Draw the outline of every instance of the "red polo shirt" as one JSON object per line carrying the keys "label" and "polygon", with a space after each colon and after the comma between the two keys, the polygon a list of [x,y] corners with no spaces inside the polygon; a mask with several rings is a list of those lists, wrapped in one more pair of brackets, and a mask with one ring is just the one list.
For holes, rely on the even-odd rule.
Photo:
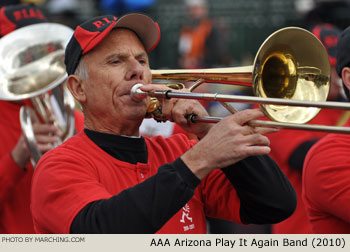
{"label": "red polo shirt", "polygon": [[[303,198],[308,216],[312,229],[312,233],[336,233],[341,234],[346,233],[350,234],[350,136],[343,134],[329,134],[312,147],[308,153],[304,163],[303,176]],[[349,127],[349,122],[346,127]]]}
{"label": "red polo shirt", "polygon": [[[117,160],[100,148],[86,136],[83,130],[58,147],[45,154],[39,162],[33,178],[32,195],[32,202],[31,206],[35,228],[37,233],[69,233],[72,222],[77,214],[89,203],[98,200],[111,198],[124,190],[144,181],[158,172],[159,166],[174,161],[192,146],[196,142],[188,140],[184,134],[177,134],[168,138],[161,137],[145,138],[149,162],[133,164]],[[196,189],[193,198],[161,228],[157,233],[206,233],[206,222],[205,215],[230,220],[241,223],[239,214],[240,202],[235,190],[232,185],[221,170],[215,170],[206,177]]]}
{"label": "red polo shirt", "polygon": [[[7,101],[0,101],[0,137],[1,141],[0,148],[0,227],[0,233],[34,233],[32,218],[30,212],[30,193],[31,181],[33,173],[33,168],[30,162],[26,165],[27,172],[25,172],[14,162],[10,154],[12,150],[15,146],[22,132],[19,120],[19,111],[21,106]],[[76,124],[76,129],[80,131],[83,127],[83,117],[81,113],[75,112]]]}

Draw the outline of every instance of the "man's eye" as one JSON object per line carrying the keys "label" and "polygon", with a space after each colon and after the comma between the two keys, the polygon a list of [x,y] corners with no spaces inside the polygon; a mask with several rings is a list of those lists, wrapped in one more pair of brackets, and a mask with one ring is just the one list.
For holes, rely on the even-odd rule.
{"label": "man's eye", "polygon": [[142,59],[140,59],[139,62],[141,64],[146,64],[148,62],[146,60]]}
{"label": "man's eye", "polygon": [[112,65],[116,64],[119,64],[120,62],[120,60],[118,59],[112,59],[108,61],[108,64],[114,64]]}

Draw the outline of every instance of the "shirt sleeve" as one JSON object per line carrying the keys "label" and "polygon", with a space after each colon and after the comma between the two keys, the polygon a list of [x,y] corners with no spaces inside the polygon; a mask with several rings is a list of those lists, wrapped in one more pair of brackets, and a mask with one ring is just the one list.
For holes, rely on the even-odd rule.
{"label": "shirt sleeve", "polygon": [[[95,201],[83,208],[75,218],[70,229],[70,233],[154,233],[158,230],[193,196],[195,188],[200,182],[179,158],[174,163],[161,166],[158,173],[144,182],[125,190],[109,199]],[[211,192],[203,194],[207,215],[238,222],[259,224],[279,222],[292,214],[296,206],[296,197],[292,186],[272,159],[266,156],[248,158],[231,167],[224,169],[224,173],[216,170],[202,182],[201,187]]]}
{"label": "shirt sleeve", "polygon": [[12,157],[10,152],[9,152],[5,154],[0,158],[0,202],[1,202],[6,198],[8,194],[10,189],[14,187],[13,186],[17,184],[20,179],[25,176],[26,172],[19,167],[14,161]]}
{"label": "shirt sleeve", "polygon": [[70,226],[73,219],[82,208],[91,202],[102,199],[108,198],[112,196],[99,181],[99,175],[94,166],[79,152],[72,150],[68,150],[60,151],[60,146],[42,155],[37,165],[32,179],[31,196],[31,209],[34,227],[37,233],[69,233]]}
{"label": "shirt sleeve", "polygon": [[[263,156],[251,156],[229,167],[222,169],[222,171],[226,176],[235,190],[240,202],[239,219],[241,223],[248,224],[260,224],[277,223],[289,217],[294,211],[296,207],[296,195],[294,189],[284,174],[277,165],[267,154]],[[227,206],[228,201],[223,203],[220,209],[215,210],[217,211],[211,216],[217,218],[222,218],[223,213],[230,209],[230,213],[234,211],[232,204]],[[218,191],[208,192],[206,194],[214,193],[218,196],[213,195],[209,196],[211,200],[207,201],[211,204],[215,204],[215,198],[220,196],[227,187],[218,188]]]}
{"label": "shirt sleeve", "polygon": [[125,190],[118,194],[108,199],[93,202],[83,208],[75,218],[70,229],[70,233],[155,233],[177,212],[192,198],[194,191],[200,180],[193,175],[181,159],[178,159],[171,164],[166,164],[160,167],[158,173],[143,182]]}
{"label": "shirt sleeve", "polygon": [[[38,233],[155,233],[177,212],[193,197],[196,188],[200,181],[187,167],[180,159],[160,167],[158,172],[143,182],[122,191],[115,195],[111,195],[99,181],[97,171],[89,164],[88,159],[79,158],[72,153],[65,152],[65,159],[58,162],[56,153],[49,158],[45,154],[40,160],[33,179],[32,194],[32,211],[35,228]],[[97,174],[94,179],[94,172]]]}
{"label": "shirt sleeve", "polygon": [[311,149],[306,158],[306,161],[304,165],[303,182],[303,195],[308,203],[312,207],[328,215],[334,216],[349,224],[350,224],[350,185],[349,180],[350,176],[349,161],[348,142],[345,144],[334,139],[328,140],[326,138]]}

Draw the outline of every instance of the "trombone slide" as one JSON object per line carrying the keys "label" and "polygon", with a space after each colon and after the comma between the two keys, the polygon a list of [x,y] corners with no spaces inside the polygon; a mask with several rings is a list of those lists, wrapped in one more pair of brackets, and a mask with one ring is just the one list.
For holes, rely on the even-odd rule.
{"label": "trombone slide", "polygon": [[[259,127],[271,127],[275,128],[292,129],[296,130],[317,131],[321,131],[331,133],[335,133],[350,134],[350,130],[349,127],[344,127],[334,126],[324,125],[306,124],[284,123],[277,122],[271,121],[257,120],[253,120],[249,122],[250,127],[251,126]],[[190,115],[189,120],[194,123],[198,122],[201,123],[215,123],[219,122],[222,118],[218,117],[198,117],[195,115]]]}
{"label": "trombone slide", "polygon": [[[134,100],[142,100],[149,96],[151,97],[167,99],[175,98],[204,100],[209,101],[232,102],[238,102],[260,104],[270,104],[291,106],[312,107],[336,109],[349,110],[350,108],[350,104],[342,102],[320,102],[296,100],[289,100],[278,98],[269,98],[246,96],[204,93],[188,93],[169,90],[163,90],[148,92],[140,91],[141,84],[135,84],[130,93]],[[290,129],[314,131],[324,131],[330,133],[335,133],[350,134],[350,129],[347,127],[331,126],[325,125],[303,124],[281,122],[258,120],[251,120],[248,125],[255,126],[270,127]],[[193,114],[186,117],[192,123],[200,122],[201,123],[218,123],[223,118],[217,117],[199,117]]]}
{"label": "trombone slide", "polygon": [[137,83],[131,90],[131,94],[134,99],[142,99],[148,96],[158,98],[164,98],[168,99],[172,98],[191,99],[203,100],[207,101],[230,102],[236,102],[258,104],[269,104],[291,106],[309,107],[326,108],[335,109],[350,110],[350,103],[338,102],[321,102],[298,100],[291,100],[279,98],[267,98],[250,96],[232,95],[205,93],[188,93],[169,90],[163,90],[148,92],[141,91]]}

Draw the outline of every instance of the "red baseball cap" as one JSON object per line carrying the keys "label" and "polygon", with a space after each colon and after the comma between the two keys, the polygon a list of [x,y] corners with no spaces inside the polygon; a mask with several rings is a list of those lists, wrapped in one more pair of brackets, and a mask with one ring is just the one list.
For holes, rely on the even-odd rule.
{"label": "red baseball cap", "polygon": [[31,4],[21,4],[17,5],[13,5],[5,6],[0,9],[0,38],[11,32],[19,28],[29,25],[39,23],[48,22],[46,18],[43,14],[35,5]]}
{"label": "red baseball cap", "polygon": [[143,44],[147,52],[149,52],[153,50],[159,42],[160,38],[160,32],[158,24],[149,17],[143,14],[134,13],[132,14],[128,14],[118,18],[112,15],[99,16],[91,19],[83,23],[76,28],[72,37],[66,48],[65,55],[66,70],[69,75],[74,73],[82,55],[86,54],[99,44],[109,33],[114,28],[126,28],[135,32]]}
{"label": "red baseball cap", "polygon": [[336,49],[338,41],[339,36],[341,32],[339,29],[332,25],[327,23],[325,24],[321,24],[317,25],[312,29],[312,33],[320,40],[326,49],[329,57],[329,59],[331,66],[335,66],[336,64]]}
{"label": "red baseball cap", "polygon": [[341,72],[344,67],[350,67],[350,26],[349,26],[340,34],[339,39],[337,46],[337,58],[336,69],[339,76],[342,76]]}

